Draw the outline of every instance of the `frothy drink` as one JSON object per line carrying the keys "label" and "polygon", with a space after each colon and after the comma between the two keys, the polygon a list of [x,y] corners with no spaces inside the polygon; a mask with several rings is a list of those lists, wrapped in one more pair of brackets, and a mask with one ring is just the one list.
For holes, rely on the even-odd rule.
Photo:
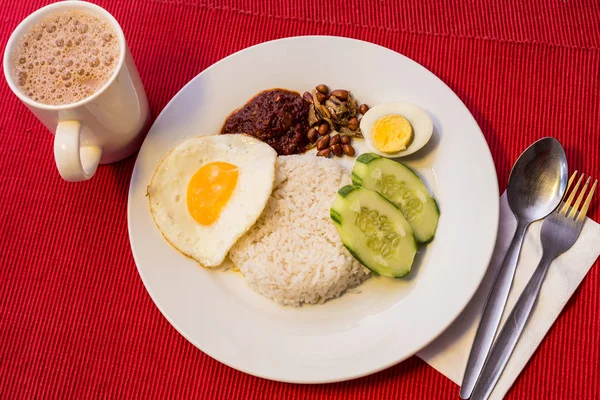
{"label": "frothy drink", "polygon": [[61,105],[75,103],[88,97],[105,85],[115,70],[120,54],[120,44],[116,34],[108,22],[96,16],[79,11],[70,10],[47,15],[31,28],[21,39],[16,47],[15,56],[14,77],[23,93],[35,101],[50,105]]}

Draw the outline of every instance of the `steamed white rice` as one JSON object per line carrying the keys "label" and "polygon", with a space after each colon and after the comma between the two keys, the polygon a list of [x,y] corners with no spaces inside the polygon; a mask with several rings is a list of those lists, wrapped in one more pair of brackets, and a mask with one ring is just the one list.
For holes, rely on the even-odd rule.
{"label": "steamed white rice", "polygon": [[330,209],[339,188],[351,182],[350,173],[333,160],[312,155],[279,156],[276,169],[275,187],[261,216],[255,225],[234,245],[229,254],[232,261],[241,271],[253,289],[281,304],[298,306],[302,303],[322,303],[343,293],[346,289],[357,285],[368,277],[369,271],[356,261],[342,244],[337,231],[329,215]]}

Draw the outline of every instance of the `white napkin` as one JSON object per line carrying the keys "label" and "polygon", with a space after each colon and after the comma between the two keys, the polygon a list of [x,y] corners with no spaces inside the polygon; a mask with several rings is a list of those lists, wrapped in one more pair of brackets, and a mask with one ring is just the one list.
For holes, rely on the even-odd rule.
{"label": "white napkin", "polygon": [[[550,267],[539,296],[538,301],[509,361],[490,398],[491,399],[502,399],[515,381],[572,295],[600,254],[600,225],[588,218],[577,241],[570,250],[555,259]],[[457,384],[461,384],[470,351],[487,296],[491,289],[495,275],[502,262],[516,228],[516,220],[509,208],[505,193],[500,199],[500,219],[498,236],[492,260],[481,285],[471,301],[462,313],[448,329],[430,345],[416,355]],[[511,291],[501,324],[512,309],[520,294],[529,280],[541,257],[540,229],[543,222],[539,221],[530,225],[525,237]]]}

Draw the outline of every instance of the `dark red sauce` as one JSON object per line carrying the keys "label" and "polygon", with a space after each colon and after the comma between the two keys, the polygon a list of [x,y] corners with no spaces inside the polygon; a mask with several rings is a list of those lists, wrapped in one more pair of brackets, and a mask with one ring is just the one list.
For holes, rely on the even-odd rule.
{"label": "dark red sauce", "polygon": [[251,99],[241,108],[233,112],[226,120],[221,130],[221,134],[244,133],[251,135],[265,142],[275,149],[279,155],[286,155],[297,154],[305,152],[308,142],[306,134],[308,130],[308,115],[309,105],[298,93],[282,89],[272,89],[261,92]]}

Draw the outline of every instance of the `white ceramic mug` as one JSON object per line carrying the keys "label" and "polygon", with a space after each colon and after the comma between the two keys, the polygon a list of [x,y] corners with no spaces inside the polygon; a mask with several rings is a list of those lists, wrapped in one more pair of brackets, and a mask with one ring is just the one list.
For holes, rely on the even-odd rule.
{"label": "white ceramic mug", "polygon": [[[59,173],[67,181],[75,182],[90,179],[99,165],[119,161],[131,155],[139,149],[150,121],[149,109],[145,91],[127,44],[122,30],[115,18],[108,12],[99,6],[82,1],[63,1],[46,6],[31,14],[18,25],[7,42],[3,63],[5,76],[9,86],[15,94],[55,136],[54,143],[54,154]],[[67,10],[80,10],[99,17],[110,24],[118,36],[120,47],[118,63],[113,74],[104,86],[88,97],[76,103],[64,105],[48,105],[37,102],[25,95],[16,84],[13,74],[15,66],[15,47],[20,39],[32,25],[48,14]]]}

